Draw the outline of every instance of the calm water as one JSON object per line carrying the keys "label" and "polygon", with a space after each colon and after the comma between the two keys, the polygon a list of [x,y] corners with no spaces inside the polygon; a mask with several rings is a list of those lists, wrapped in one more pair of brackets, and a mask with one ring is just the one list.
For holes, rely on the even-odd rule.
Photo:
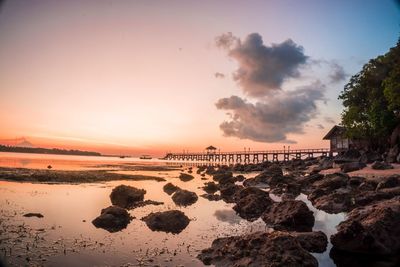
{"label": "calm water", "polygon": [[[209,201],[201,197],[194,205],[185,208],[176,206],[169,195],[163,192],[162,187],[168,182],[201,195],[205,192],[199,188],[204,184],[199,175],[194,174],[195,179],[189,182],[183,182],[178,179],[179,171],[142,171],[132,172],[120,171],[127,173],[136,173],[161,176],[165,178],[167,182],[143,181],[120,181],[75,185],[56,184],[20,183],[0,181],[0,254],[13,266],[29,265],[66,266],[204,266],[195,256],[203,249],[209,247],[214,239],[218,237],[236,235],[262,230],[270,231],[261,219],[251,223],[238,217],[232,209],[233,205],[220,201]],[[144,198],[164,202],[161,206],[148,206],[131,210],[130,214],[135,217],[125,230],[115,233],[111,233],[93,226],[90,222],[100,214],[101,209],[111,205],[109,197],[112,189],[119,184],[131,185],[148,191]],[[130,159],[23,154],[5,153],[0,155],[0,166],[43,168],[50,164],[56,169],[90,169],[101,168],[106,164],[131,164],[134,160]],[[177,235],[152,231],[139,219],[152,212],[169,210],[180,209],[192,220],[187,228]],[[298,198],[304,200],[314,212],[316,220],[314,230],[322,230],[329,235],[335,232],[335,226],[344,218],[344,214],[330,215],[313,208],[303,194]],[[327,252],[320,254],[314,254],[322,267],[335,266],[329,256],[329,247]],[[44,218],[26,218],[21,215],[28,212],[38,212],[43,214]],[[145,164],[166,164],[161,162],[151,162]],[[249,174],[249,178],[257,174]],[[141,164],[136,160],[134,164]]]}

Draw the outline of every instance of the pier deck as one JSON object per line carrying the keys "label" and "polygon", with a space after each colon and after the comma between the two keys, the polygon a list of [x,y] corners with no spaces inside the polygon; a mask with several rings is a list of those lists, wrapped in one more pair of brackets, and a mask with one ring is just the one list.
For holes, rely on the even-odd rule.
{"label": "pier deck", "polygon": [[255,163],[269,161],[275,162],[280,161],[287,161],[293,159],[298,159],[311,158],[315,156],[324,156],[331,155],[330,149],[326,148],[319,149],[304,149],[282,150],[251,151],[218,152],[217,151],[213,152],[184,153],[167,153],[163,160],[186,161],[197,161],[220,162],[227,162],[238,163],[242,162],[247,163]]}

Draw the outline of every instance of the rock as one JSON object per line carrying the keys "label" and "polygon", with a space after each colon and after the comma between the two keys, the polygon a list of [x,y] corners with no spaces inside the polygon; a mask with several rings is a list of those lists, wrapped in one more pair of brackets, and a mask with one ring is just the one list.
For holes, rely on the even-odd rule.
{"label": "rock", "polygon": [[397,144],[390,148],[390,149],[387,155],[386,160],[388,163],[392,163],[396,162],[397,157],[399,153],[399,148],[398,144]]}
{"label": "rock", "polygon": [[169,233],[177,234],[181,232],[186,228],[190,221],[188,217],[182,212],[178,210],[172,210],[168,211],[151,213],[143,218],[142,219],[152,231],[161,231]]}
{"label": "rock", "polygon": [[400,186],[400,176],[396,175],[391,176],[382,178],[382,181],[379,182],[376,188],[377,192],[378,191],[385,188],[391,188]]}
{"label": "rock", "polygon": [[236,181],[241,182],[245,180],[246,178],[242,175],[237,175],[235,178]]}
{"label": "rock", "polygon": [[338,232],[331,236],[331,242],[336,249],[356,253],[363,253],[371,255],[383,255],[396,254],[400,252],[400,196],[390,200],[382,201],[375,204],[355,209],[348,214],[347,219],[339,224],[337,228]]}
{"label": "rock", "polygon": [[364,177],[352,176],[354,177],[349,177],[348,184],[351,187],[358,187],[363,183],[364,183],[366,179]]}
{"label": "rock", "polygon": [[193,176],[189,174],[184,173],[180,173],[179,178],[181,181],[186,182],[190,181],[194,179],[194,176]]}
{"label": "rock", "polygon": [[163,191],[169,195],[173,194],[176,190],[181,189],[177,186],[176,186],[169,182],[170,183],[165,184],[163,188]]}
{"label": "rock", "polygon": [[318,189],[309,194],[308,198],[312,203],[315,208],[319,209],[331,214],[335,214],[343,212],[347,212],[351,210],[355,207],[355,201],[352,193],[350,189],[344,188],[340,188],[331,192],[323,191],[325,190]]}
{"label": "rock", "polygon": [[311,212],[306,204],[302,201],[296,200],[281,201],[283,202],[273,203],[271,206],[266,212],[262,214],[262,218],[265,223],[269,226],[277,230],[297,231],[304,232],[311,232],[315,221],[312,210]]}
{"label": "rock", "polygon": [[244,187],[240,185],[232,184],[228,184],[221,187],[220,185],[220,190],[221,196],[224,201],[228,203],[234,203],[236,194],[241,191]]}
{"label": "rock", "polygon": [[349,163],[345,163],[340,166],[342,172],[346,173],[362,169],[362,168],[366,167],[366,164],[361,162],[347,162]]}
{"label": "rock", "polygon": [[227,237],[215,239],[210,248],[202,250],[198,257],[204,264],[208,265],[212,264],[217,267],[228,266],[236,267],[247,266],[251,267],[268,266],[274,266],[296,267],[300,266],[307,267],[317,267],[319,262],[306,250],[301,245],[297,238],[289,233],[276,231],[271,233],[257,232],[242,236]]}
{"label": "rock", "polygon": [[173,194],[172,199],[174,202],[176,204],[180,206],[188,206],[193,204],[198,201],[198,196],[193,192],[181,189],[179,189]]}
{"label": "rock", "polygon": [[254,187],[248,187],[239,191],[235,197],[237,199],[236,204],[233,208],[239,215],[241,217],[250,221],[253,221],[259,218],[266,210],[266,209],[270,207],[273,202],[268,193],[258,188]]}
{"label": "rock", "polygon": [[391,164],[384,162],[379,161],[375,161],[371,166],[372,169],[379,170],[393,169],[393,166]]}
{"label": "rock", "polygon": [[243,181],[243,185],[246,187],[252,187],[267,188],[269,187],[268,183],[266,181],[269,179],[265,176],[255,176],[257,177],[247,179]]}
{"label": "rock", "polygon": [[282,176],[283,174],[282,168],[278,165],[276,164],[272,164],[272,165],[268,167],[265,171],[262,172],[262,175],[267,176],[279,175]]}
{"label": "rock", "polygon": [[330,174],[326,175],[323,179],[318,180],[312,184],[313,189],[314,188],[323,189],[333,190],[346,186],[350,177],[346,174],[340,173],[333,173],[335,174]]}
{"label": "rock", "polygon": [[354,253],[347,252],[338,250],[339,249],[331,248],[329,255],[333,261],[336,267],[350,267],[348,266],[355,267],[396,267],[400,266],[400,255],[386,255],[382,256]]}
{"label": "rock", "polygon": [[218,201],[222,199],[221,195],[217,194],[212,194],[209,193],[200,195],[202,197],[211,201]]}
{"label": "rock", "polygon": [[321,174],[317,173],[313,173],[311,174],[302,176],[298,178],[297,177],[297,181],[302,187],[307,188],[309,187],[309,185],[314,183],[317,181],[322,180],[325,176]]}
{"label": "rock", "polygon": [[118,206],[110,206],[106,208],[101,210],[101,215],[96,218],[92,221],[92,224],[97,228],[102,228],[110,232],[115,232],[120,231],[125,228],[126,228],[132,219],[132,218],[126,210]]}
{"label": "rock", "polygon": [[361,191],[366,191],[375,190],[378,184],[377,182],[369,180],[366,180],[360,184],[358,188]]}
{"label": "rock", "polygon": [[113,189],[110,195],[110,198],[113,205],[115,205],[119,206],[123,208],[131,208],[134,206],[135,202],[142,201],[143,201],[146,191],[144,189],[140,189],[130,186],[123,185],[119,185]]}
{"label": "rock", "polygon": [[379,153],[375,151],[367,151],[366,153],[367,159],[367,163],[372,163],[376,161],[382,161],[382,155]]}
{"label": "rock", "polygon": [[234,182],[233,175],[234,174],[230,171],[226,171],[228,172],[223,172],[217,173],[213,175],[213,180],[219,182],[221,184],[227,183],[230,182]]}
{"label": "rock", "polygon": [[310,252],[315,253],[322,253],[327,250],[328,240],[326,234],[321,231],[317,231],[315,232],[290,232],[290,235],[295,237],[296,239],[304,249]]}
{"label": "rock", "polygon": [[334,160],[331,158],[327,158],[328,157],[321,159],[321,160],[317,168],[319,170],[324,170],[333,168]]}
{"label": "rock", "polygon": [[215,166],[207,166],[205,170],[205,173],[209,175],[215,174],[213,173],[216,171],[214,167]]}
{"label": "rock", "polygon": [[40,213],[27,213],[22,216],[27,217],[32,217],[43,218],[44,216]]}
{"label": "rock", "polygon": [[349,150],[339,153],[340,154],[336,156],[334,160],[334,163],[343,164],[341,163],[354,162],[359,162],[360,156],[361,158],[361,154],[358,150],[354,149],[349,149]]}
{"label": "rock", "polygon": [[207,182],[203,188],[204,191],[210,194],[212,194],[219,190],[219,186],[216,183],[212,182]]}

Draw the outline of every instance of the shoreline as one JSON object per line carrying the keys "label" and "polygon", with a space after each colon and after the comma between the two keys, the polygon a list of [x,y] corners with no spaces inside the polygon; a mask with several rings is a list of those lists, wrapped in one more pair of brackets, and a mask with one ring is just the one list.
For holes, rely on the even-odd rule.
{"label": "shoreline", "polygon": [[163,177],[139,174],[124,174],[112,172],[105,170],[75,170],[71,171],[61,170],[48,170],[38,169],[16,168],[10,168],[0,167],[0,180],[7,181],[18,182],[57,183],[72,184],[91,183],[124,180],[136,181],[151,180],[159,182],[166,181]]}

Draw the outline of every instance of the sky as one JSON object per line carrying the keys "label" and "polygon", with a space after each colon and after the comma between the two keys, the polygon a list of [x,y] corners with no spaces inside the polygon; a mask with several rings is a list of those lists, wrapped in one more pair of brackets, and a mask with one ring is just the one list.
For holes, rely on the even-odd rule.
{"label": "sky", "polygon": [[36,146],[95,150],[103,153],[140,155],[145,154],[161,155],[168,151],[202,151],[207,145],[213,145],[224,151],[249,149],[254,150],[280,149],[284,146],[294,148],[322,148],[330,145],[321,139],[333,125],[340,123],[341,103],[337,98],[349,78],[358,72],[368,60],[384,53],[399,39],[400,8],[393,0],[327,1],[312,0],[298,1],[197,1],[29,0],[4,1],[0,11],[0,142],[12,144],[14,139],[24,137]]}

